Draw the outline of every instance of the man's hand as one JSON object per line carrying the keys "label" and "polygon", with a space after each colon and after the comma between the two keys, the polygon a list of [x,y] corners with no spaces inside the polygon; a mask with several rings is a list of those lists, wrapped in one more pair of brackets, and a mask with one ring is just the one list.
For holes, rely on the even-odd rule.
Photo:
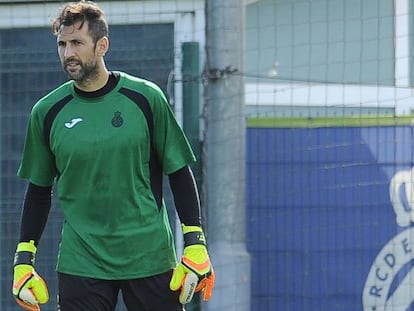
{"label": "man's hand", "polygon": [[14,278],[12,291],[17,303],[26,310],[33,311],[39,311],[40,309],[39,304],[43,304],[47,302],[49,298],[47,287],[44,281],[36,272],[33,267],[35,261],[36,247],[33,241],[28,242],[21,242],[18,244],[14,260]]}
{"label": "man's hand", "polygon": [[181,288],[179,299],[181,304],[186,304],[190,302],[195,292],[202,291],[204,301],[206,301],[211,298],[215,280],[215,274],[209,258],[205,243],[205,238],[201,227],[195,226],[187,226],[183,225],[184,240],[185,244],[184,253],[181,262],[179,263],[174,271],[170,284],[171,290],[177,290]]}

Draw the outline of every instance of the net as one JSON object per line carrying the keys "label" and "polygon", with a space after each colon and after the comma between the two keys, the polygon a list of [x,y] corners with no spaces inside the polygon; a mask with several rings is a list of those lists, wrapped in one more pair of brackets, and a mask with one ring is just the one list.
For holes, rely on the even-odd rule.
{"label": "net", "polygon": [[249,4],[246,11],[246,30],[245,99],[247,119],[247,243],[252,259],[251,305],[260,310],[411,310],[413,301],[410,274],[412,263],[400,244],[411,244],[412,174],[412,69],[410,39],[412,20],[412,7],[409,1],[299,1],[260,1]]}
{"label": "net", "polygon": [[[149,0],[145,1],[101,1],[110,25],[110,51],[106,57],[108,68],[123,71],[152,80],[161,86],[198,155],[200,167],[194,167],[201,192],[207,239],[218,277],[212,301],[205,303],[196,302],[186,310],[362,310],[411,310],[414,299],[410,279],[412,264],[412,231],[413,102],[412,2],[407,0],[206,0]],[[10,293],[12,259],[18,238],[21,206],[26,184],[16,176],[22,150],[28,114],[35,101],[66,79],[58,62],[55,39],[50,32],[50,21],[63,1],[0,1],[0,61],[1,141],[0,278],[1,311],[19,310]],[[56,285],[55,266],[62,221],[62,216],[55,199],[37,257],[37,270],[47,280],[52,299],[42,310],[56,310]],[[165,191],[173,228],[179,229],[167,183]],[[182,250],[182,241],[177,237],[178,253]],[[120,303],[116,311],[126,310]]]}

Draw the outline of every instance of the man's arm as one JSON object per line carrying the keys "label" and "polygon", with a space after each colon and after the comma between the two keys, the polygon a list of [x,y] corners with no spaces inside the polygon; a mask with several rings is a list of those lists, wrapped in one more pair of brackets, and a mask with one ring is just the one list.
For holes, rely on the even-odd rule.
{"label": "man's arm", "polygon": [[175,206],[179,217],[182,223],[188,226],[192,225],[197,226],[201,226],[201,220],[200,203],[197,186],[192,172],[190,166],[186,166],[181,169],[169,175],[169,181],[171,189],[173,194]]}
{"label": "man's arm", "polygon": [[42,187],[29,183],[25,196],[23,206],[23,210],[21,216],[21,225],[19,242],[17,246],[14,258],[13,294],[18,304],[23,308],[29,311],[40,311],[39,304],[43,304],[47,302],[49,298],[48,290],[45,282],[37,273],[34,268],[35,262],[35,257],[37,250],[37,246],[47,221],[51,205],[52,186],[46,187]]}
{"label": "man's arm", "polygon": [[215,273],[208,254],[206,246],[206,242],[201,223],[200,202],[197,187],[190,167],[187,166],[179,170],[169,176],[170,184],[173,194],[177,212],[181,222],[184,236],[184,252],[181,261],[174,271],[170,284],[171,290],[177,290],[181,289],[179,299],[183,305],[190,302],[195,292],[202,291],[204,300],[210,300],[215,281]]}
{"label": "man's arm", "polygon": [[23,206],[23,210],[21,215],[20,236],[19,242],[28,242],[33,240],[36,246],[39,242],[47,221],[51,206],[52,186],[44,187],[29,183],[25,196]]}

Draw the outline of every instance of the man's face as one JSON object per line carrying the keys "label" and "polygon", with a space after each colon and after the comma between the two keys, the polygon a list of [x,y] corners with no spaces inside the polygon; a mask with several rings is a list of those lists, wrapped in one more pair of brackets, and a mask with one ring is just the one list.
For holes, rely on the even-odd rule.
{"label": "man's face", "polygon": [[64,71],[68,74],[69,78],[79,83],[94,80],[98,73],[97,57],[95,51],[96,46],[92,38],[88,33],[88,25],[86,21],[81,29],[79,29],[80,24],[79,22],[69,26],[61,26],[57,39],[58,53]]}

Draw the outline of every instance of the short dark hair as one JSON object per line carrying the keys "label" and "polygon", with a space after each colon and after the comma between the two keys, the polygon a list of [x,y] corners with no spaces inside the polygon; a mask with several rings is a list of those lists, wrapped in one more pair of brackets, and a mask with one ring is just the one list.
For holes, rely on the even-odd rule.
{"label": "short dark hair", "polygon": [[57,17],[53,20],[52,25],[52,30],[53,34],[57,36],[59,33],[61,26],[70,26],[76,23],[80,22],[79,30],[83,27],[85,22],[89,23],[88,24],[88,32],[91,36],[95,44],[100,38],[109,35],[107,20],[106,22],[104,11],[95,3],[91,1],[80,1],[75,3],[75,2],[66,4],[62,9]]}

